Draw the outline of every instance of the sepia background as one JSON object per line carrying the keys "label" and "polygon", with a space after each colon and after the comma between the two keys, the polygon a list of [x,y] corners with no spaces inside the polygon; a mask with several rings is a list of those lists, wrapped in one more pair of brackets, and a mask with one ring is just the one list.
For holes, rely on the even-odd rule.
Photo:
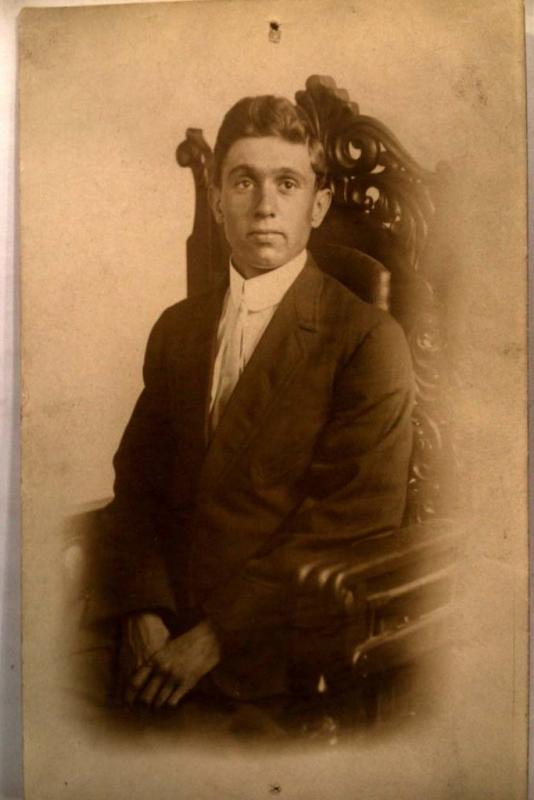
{"label": "sepia background", "polygon": [[[522,798],[526,766],[526,260],[525,157],[522,7],[507,0],[471,2],[321,2],[261,3],[222,2],[24,11],[20,25],[19,123],[23,349],[23,459],[25,720],[27,789],[29,798],[56,798],[60,790],[78,798],[121,797],[264,797],[279,782],[286,797],[439,798]],[[201,127],[211,144],[224,111],[243,95],[277,92],[292,97],[311,73],[331,75],[365,113],[380,118],[424,167],[447,160],[457,177],[457,208],[449,227],[458,263],[441,265],[454,276],[448,312],[458,380],[454,418],[462,445],[462,492],[466,543],[460,590],[461,608],[446,714],[415,736],[358,745],[358,750],[262,756],[235,751],[230,758],[193,748],[169,752],[157,747],[117,751],[105,738],[90,739],[69,720],[58,688],[62,654],[58,641],[62,570],[61,531],[64,516],[111,494],[111,459],[140,387],[140,371],[147,333],[162,309],[185,294],[185,241],[191,230],[194,198],[191,174],[176,165],[173,154],[187,127]],[[268,23],[275,18],[282,24],[280,44],[268,41]]]}

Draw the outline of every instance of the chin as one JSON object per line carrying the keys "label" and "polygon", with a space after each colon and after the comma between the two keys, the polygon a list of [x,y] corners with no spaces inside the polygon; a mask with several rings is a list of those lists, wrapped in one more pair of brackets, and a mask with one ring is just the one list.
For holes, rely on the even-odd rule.
{"label": "chin", "polygon": [[262,263],[254,263],[251,265],[255,269],[263,271],[269,271],[278,268],[287,262],[276,262]]}
{"label": "chin", "polygon": [[272,270],[277,268],[288,262],[292,257],[274,253],[272,250],[265,250],[262,252],[256,251],[252,253],[248,254],[247,262],[254,268],[260,270]]}

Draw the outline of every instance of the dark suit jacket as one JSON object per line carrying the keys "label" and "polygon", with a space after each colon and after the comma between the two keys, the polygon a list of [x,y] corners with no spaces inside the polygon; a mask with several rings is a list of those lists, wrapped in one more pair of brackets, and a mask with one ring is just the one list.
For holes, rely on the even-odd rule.
{"label": "dark suit jacket", "polygon": [[295,587],[299,570],[313,557],[402,524],[412,437],[413,381],[410,354],[401,328],[387,313],[365,303],[320,270],[310,259],[280,304],[241,377],[213,435],[208,441],[208,404],[217,328],[226,287],[181,302],[164,311],[150,334],[144,367],[144,387],[115,457],[115,498],[108,511],[113,556],[107,591],[117,615],[140,609],[157,609],[178,633],[205,616],[211,620],[222,643],[223,659],[214,676],[224,690],[237,696],[255,696],[287,689],[287,666],[291,658],[291,639],[298,599]]}

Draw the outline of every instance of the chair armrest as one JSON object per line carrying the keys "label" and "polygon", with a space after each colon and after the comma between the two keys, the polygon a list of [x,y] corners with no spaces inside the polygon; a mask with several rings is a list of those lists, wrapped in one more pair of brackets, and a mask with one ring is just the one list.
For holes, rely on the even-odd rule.
{"label": "chair armrest", "polygon": [[457,523],[451,520],[435,520],[388,532],[364,541],[357,542],[342,553],[310,560],[299,572],[297,580],[301,605],[327,610],[331,617],[345,620],[343,658],[354,677],[364,677],[418,661],[426,654],[443,647],[450,637],[455,571],[460,534]]}
{"label": "chair armrest", "polygon": [[65,518],[63,528],[63,582],[65,602],[73,609],[79,609],[74,615],[81,623],[85,615],[85,609],[98,581],[96,580],[99,570],[99,554],[104,526],[104,512],[112,499],[108,498],[85,505]]}

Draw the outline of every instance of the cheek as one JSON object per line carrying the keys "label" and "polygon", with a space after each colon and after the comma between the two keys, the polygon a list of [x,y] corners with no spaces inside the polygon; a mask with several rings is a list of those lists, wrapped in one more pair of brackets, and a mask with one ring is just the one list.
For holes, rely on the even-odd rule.
{"label": "cheek", "polygon": [[242,215],[236,215],[234,211],[234,213],[226,213],[224,216],[224,227],[227,234],[235,234],[239,232]]}
{"label": "cheek", "polygon": [[226,225],[229,229],[237,231],[244,226],[249,215],[250,202],[249,202],[244,198],[237,201],[233,201],[225,210],[224,217]]}
{"label": "cheek", "polygon": [[292,228],[295,236],[306,237],[309,233],[311,227],[312,211],[311,207],[306,206],[293,209],[291,216],[292,224]]}

